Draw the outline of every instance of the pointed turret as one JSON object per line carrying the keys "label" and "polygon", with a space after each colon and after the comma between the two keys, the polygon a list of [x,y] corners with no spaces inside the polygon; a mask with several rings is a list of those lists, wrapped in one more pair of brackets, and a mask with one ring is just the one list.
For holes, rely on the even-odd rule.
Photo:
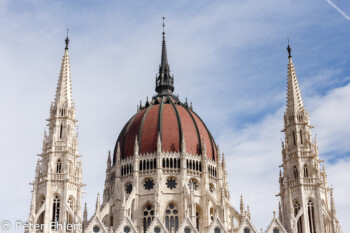
{"label": "pointed turret", "polygon": [[137,136],[135,137],[134,148],[134,155],[137,156],[139,155],[139,145]]}
{"label": "pointed turret", "polygon": [[304,105],[302,99],[300,90],[298,82],[294,65],[292,61],[291,50],[291,48],[289,44],[287,48],[289,56],[288,59],[289,59],[288,68],[288,80],[287,101],[287,109],[286,114],[289,116],[294,116],[299,112],[303,110],[304,110]]}
{"label": "pointed turret", "polygon": [[85,229],[86,226],[88,221],[87,219],[88,219],[87,204],[86,202],[85,202],[83,214],[83,228]]}
{"label": "pointed turret", "polygon": [[336,217],[336,210],[335,203],[333,195],[333,190],[332,188],[330,192],[331,204],[331,210],[333,217]]}
{"label": "pointed turret", "polygon": [[160,133],[158,133],[157,142],[157,151],[159,154],[162,150],[162,146]]}
{"label": "pointed turret", "polygon": [[111,154],[109,150],[108,154],[107,163],[107,169],[110,169],[111,167]]}
{"label": "pointed turret", "polygon": [[65,51],[62,61],[59,77],[59,79],[57,87],[55,100],[54,104],[57,106],[60,103],[66,103],[69,108],[72,104],[72,96],[71,79],[70,64],[70,60],[68,52],[69,39],[67,34],[67,38],[65,40],[66,44]]}
{"label": "pointed turret", "polygon": [[243,199],[243,195],[241,195],[240,202],[240,214],[243,215],[244,211],[244,204]]}
{"label": "pointed turret", "polygon": [[251,217],[250,208],[251,207],[247,206],[247,216],[250,221],[251,219]]}
{"label": "pointed turret", "polygon": [[184,134],[182,135],[181,146],[181,151],[184,153],[186,153],[186,144]]}
{"label": "pointed turret", "polygon": [[96,202],[95,212],[98,213],[100,212],[100,206],[101,208],[100,201],[100,195],[98,192]]}
{"label": "pointed turret", "polygon": [[173,93],[174,89],[174,81],[173,76],[170,75],[170,68],[168,62],[166,45],[164,28],[165,26],[164,22],[165,18],[163,16],[163,30],[162,34],[163,34],[162,44],[162,48],[161,63],[159,67],[159,72],[157,76],[156,77],[156,89],[155,87],[156,92],[160,95],[170,95]]}

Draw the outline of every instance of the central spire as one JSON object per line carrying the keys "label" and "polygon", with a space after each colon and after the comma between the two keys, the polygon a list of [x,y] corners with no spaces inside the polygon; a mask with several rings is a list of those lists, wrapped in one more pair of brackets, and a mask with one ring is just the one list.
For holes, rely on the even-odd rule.
{"label": "central spire", "polygon": [[301,93],[298,82],[294,65],[292,61],[291,48],[289,44],[288,45],[287,49],[289,57],[288,55],[289,62],[288,65],[288,75],[287,96],[287,111],[286,111],[288,115],[295,115],[304,110],[303,99],[302,101]]}
{"label": "central spire", "polygon": [[165,22],[164,24],[165,17],[163,16],[162,18],[163,22],[162,27],[163,25],[163,30],[162,34],[163,34],[162,44],[162,48],[161,63],[159,67],[159,73],[156,77],[156,89],[155,87],[156,92],[160,95],[170,95],[173,93],[174,89],[174,81],[173,76],[170,75],[170,70],[168,62],[166,44],[164,27],[165,29]]}
{"label": "central spire", "polygon": [[57,87],[55,101],[55,103],[56,107],[60,103],[65,103],[69,106],[73,105],[72,104],[72,95],[71,80],[70,65],[70,61],[68,53],[68,48],[69,42],[68,33],[67,36],[65,40],[66,47],[65,48],[65,52],[62,61]]}

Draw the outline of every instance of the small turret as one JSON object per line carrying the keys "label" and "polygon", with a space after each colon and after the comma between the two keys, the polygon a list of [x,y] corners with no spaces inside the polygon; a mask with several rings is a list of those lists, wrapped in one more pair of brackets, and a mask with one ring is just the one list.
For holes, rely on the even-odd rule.
{"label": "small turret", "polygon": [[202,156],[206,157],[207,155],[207,150],[204,136],[203,138],[202,145]]}
{"label": "small turret", "polygon": [[97,196],[95,209],[95,213],[99,213],[100,211],[100,206],[101,208],[100,201],[100,195],[98,192]]}
{"label": "small turret", "polygon": [[158,133],[157,142],[157,151],[159,154],[162,150],[162,146],[160,133]]}
{"label": "small turret", "polygon": [[336,217],[336,210],[335,203],[333,195],[333,189],[330,190],[331,205],[331,212],[334,218]]}
{"label": "small turret", "polygon": [[87,225],[88,220],[86,219],[88,219],[87,204],[86,202],[85,202],[83,214],[83,228],[84,230]]}
{"label": "small turret", "polygon": [[110,169],[111,167],[111,153],[109,150],[108,154],[107,163],[107,169]]}
{"label": "small turret", "polygon": [[243,195],[241,195],[240,202],[240,214],[243,215],[244,211],[244,204],[243,199]]}
{"label": "small turret", "polygon": [[134,155],[137,156],[139,155],[139,145],[137,136],[135,137],[134,150]]}
{"label": "small turret", "polygon": [[181,145],[181,149],[182,153],[186,153],[186,144],[184,134],[182,134]]}

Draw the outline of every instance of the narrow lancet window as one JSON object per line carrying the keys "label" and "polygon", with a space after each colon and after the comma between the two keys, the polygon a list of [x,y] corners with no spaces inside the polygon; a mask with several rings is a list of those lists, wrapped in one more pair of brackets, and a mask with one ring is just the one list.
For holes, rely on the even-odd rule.
{"label": "narrow lancet window", "polygon": [[62,139],[63,129],[63,125],[61,123],[60,130],[60,139]]}
{"label": "narrow lancet window", "polygon": [[312,201],[310,200],[309,199],[308,206],[308,217],[309,221],[310,233],[316,233],[315,225],[315,221],[314,206]]}
{"label": "narrow lancet window", "polygon": [[60,201],[58,197],[59,196],[55,196],[53,201],[53,205],[52,220],[52,227],[54,230],[57,226],[55,225],[57,225],[59,221],[60,207]]}
{"label": "narrow lancet window", "polygon": [[304,166],[304,177],[307,178],[309,177],[308,170],[308,168],[306,164]]}
{"label": "narrow lancet window", "polygon": [[303,144],[303,139],[302,130],[300,130],[300,143]]}
{"label": "narrow lancet window", "polygon": [[57,160],[56,169],[56,173],[61,173],[62,171],[62,163],[60,159]]}
{"label": "narrow lancet window", "polygon": [[294,165],[293,171],[294,175],[294,179],[298,179],[299,177],[299,172],[297,167],[295,166]]}
{"label": "narrow lancet window", "polygon": [[296,136],[294,130],[293,133],[293,144],[296,145]]}

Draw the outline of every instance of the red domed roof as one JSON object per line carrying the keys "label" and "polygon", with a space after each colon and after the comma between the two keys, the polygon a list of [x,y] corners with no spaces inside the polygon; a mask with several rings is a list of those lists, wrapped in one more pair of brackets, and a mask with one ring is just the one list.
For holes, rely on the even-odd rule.
{"label": "red domed roof", "polygon": [[120,143],[121,159],[129,157],[134,154],[134,149],[135,139],[137,135],[139,146],[139,153],[142,154],[157,152],[157,143],[158,135],[160,133],[162,149],[163,152],[181,152],[181,147],[182,139],[184,136],[186,147],[186,152],[191,154],[198,155],[202,153],[204,137],[208,159],[216,160],[216,146],[213,138],[205,125],[198,115],[186,104],[181,103],[176,97],[169,95],[167,96],[157,96],[149,103],[147,102],[145,107],[141,108],[127,123],[124,127],[119,136],[114,153],[114,157],[113,161],[115,164],[117,147]]}

